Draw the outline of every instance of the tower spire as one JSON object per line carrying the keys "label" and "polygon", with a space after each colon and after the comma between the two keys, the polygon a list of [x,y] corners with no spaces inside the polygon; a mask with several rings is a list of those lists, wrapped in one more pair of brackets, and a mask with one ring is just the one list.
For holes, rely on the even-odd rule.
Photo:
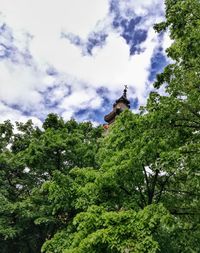
{"label": "tower spire", "polygon": [[127,92],[128,86],[126,85],[124,85],[124,88],[122,96],[118,99],[117,99],[113,105],[113,109],[109,114],[105,115],[104,119],[108,124],[108,125],[114,122],[116,116],[120,114],[120,113],[126,109],[129,109],[130,107],[130,102],[127,98]]}
{"label": "tower spire", "polygon": [[123,95],[126,99],[127,98],[127,94],[128,86],[126,85],[124,85],[125,89],[124,87]]}

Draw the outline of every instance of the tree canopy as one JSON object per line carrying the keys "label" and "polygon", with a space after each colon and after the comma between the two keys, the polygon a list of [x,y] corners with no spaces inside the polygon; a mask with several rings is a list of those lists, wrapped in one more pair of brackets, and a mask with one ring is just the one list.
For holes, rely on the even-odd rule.
{"label": "tree canopy", "polygon": [[[43,123],[43,129],[36,128],[31,121],[14,125],[8,120],[0,125],[0,252],[5,253],[19,252],[26,253],[137,253],[148,252],[177,253],[200,252],[200,173],[199,169],[200,161],[200,86],[199,82],[200,72],[200,0],[166,0],[166,21],[155,25],[157,32],[169,31],[173,43],[166,51],[172,61],[157,78],[154,84],[155,89],[150,93],[146,106],[142,107],[139,114],[134,114],[129,109],[120,114],[109,129],[109,133],[105,135],[101,126],[95,127],[90,123],[77,123],[74,119],[67,122],[57,115],[51,113]],[[161,86],[165,93],[160,92]]]}

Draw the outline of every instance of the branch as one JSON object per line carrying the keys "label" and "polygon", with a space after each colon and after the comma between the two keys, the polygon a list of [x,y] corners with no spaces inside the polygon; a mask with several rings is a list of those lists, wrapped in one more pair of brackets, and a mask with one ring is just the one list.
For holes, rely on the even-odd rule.
{"label": "branch", "polygon": [[156,202],[157,204],[160,200],[165,187],[169,180],[175,173],[176,172],[173,173],[166,178],[161,187],[161,189],[158,194],[158,197]]}
{"label": "branch", "polygon": [[199,118],[200,118],[200,116],[199,112],[197,112],[192,108],[190,108],[192,107],[187,104],[183,104],[183,106],[184,106],[194,115]]}
{"label": "branch", "polygon": [[138,186],[139,191],[141,198],[141,202],[145,203],[144,204],[145,207],[146,205],[147,204],[144,196],[142,192],[142,190],[140,186]]}
{"label": "branch", "polygon": [[158,176],[159,172],[159,171],[157,168],[156,170],[153,181],[152,186],[152,190],[151,188],[150,195],[148,200],[148,204],[152,204],[153,196],[154,196],[155,188]]}
{"label": "branch", "polygon": [[144,174],[145,175],[145,179],[147,187],[148,196],[150,196],[150,192],[151,192],[149,185],[149,182],[146,170],[144,165],[142,165]]}
{"label": "branch", "polygon": [[176,210],[169,212],[174,215],[200,215],[200,212],[180,212]]}
{"label": "branch", "polygon": [[[124,192],[130,196],[132,196],[132,195],[125,187],[121,186],[120,185],[120,189],[124,191]],[[139,207],[143,209],[144,207],[144,205],[139,203],[140,202],[136,201]],[[137,191],[134,192],[139,193]],[[142,203],[142,202],[141,201],[141,203]]]}
{"label": "branch", "polygon": [[200,126],[192,125],[188,125],[184,124],[186,125],[182,124],[173,124],[173,127],[184,127],[198,129],[199,131],[200,127]]}
{"label": "branch", "polygon": [[168,192],[172,192],[182,194],[187,194],[193,196],[200,197],[200,194],[194,194],[196,193],[185,191],[183,191],[171,189],[167,190],[169,189],[165,190]]}
{"label": "branch", "polygon": [[189,122],[199,125],[200,123],[199,121],[191,120],[187,118],[179,118],[176,120]]}
{"label": "branch", "polygon": [[127,193],[129,196],[133,196],[132,195],[127,189],[122,186],[120,186],[120,189]]}

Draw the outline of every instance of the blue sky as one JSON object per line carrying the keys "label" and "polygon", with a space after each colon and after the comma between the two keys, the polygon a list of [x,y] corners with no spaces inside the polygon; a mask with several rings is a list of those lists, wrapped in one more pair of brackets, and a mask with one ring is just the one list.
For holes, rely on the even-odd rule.
{"label": "blue sky", "polygon": [[121,95],[125,84],[129,87],[128,95],[132,106],[132,110],[137,112],[140,105],[144,105],[149,92],[153,89],[152,85],[157,73],[161,72],[168,62],[165,50],[171,43],[167,33],[156,34],[153,28],[153,24],[164,20],[164,0],[45,0],[16,0],[14,4],[12,0],[0,0],[0,122],[7,119],[24,122],[31,118],[35,124],[40,126],[49,112],[57,113],[66,120],[73,118],[79,121],[85,121],[89,120],[95,123],[103,123],[103,116],[111,110],[113,102]]}

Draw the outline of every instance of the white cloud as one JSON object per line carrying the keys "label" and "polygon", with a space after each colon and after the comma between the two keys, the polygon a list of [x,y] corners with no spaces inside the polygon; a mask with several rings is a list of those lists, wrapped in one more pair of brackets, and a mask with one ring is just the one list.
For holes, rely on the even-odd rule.
{"label": "white cloud", "polygon": [[62,109],[64,109],[64,111],[62,115],[65,119],[68,119],[72,117],[74,113],[78,111],[78,110],[90,108],[91,109],[96,109],[100,107],[102,102],[102,99],[98,96],[94,89],[88,88],[84,86],[82,88],[80,87],[76,88],[72,94],[63,99],[60,105],[58,106]]}
{"label": "white cloud", "polygon": [[34,125],[39,127],[40,128],[42,127],[42,123],[41,120],[36,117],[32,116],[27,116],[23,115],[20,111],[7,106],[1,102],[0,103],[0,122],[2,122],[9,119],[12,123],[16,122],[16,121],[25,123],[26,122],[30,119],[33,121]]}
{"label": "white cloud", "polygon": [[40,78],[38,72],[36,72],[31,68],[27,66],[23,65],[16,65],[12,64],[9,60],[5,61],[1,61],[0,64],[0,99],[6,101],[7,103],[23,105],[25,110],[26,110],[26,106],[30,111],[30,107],[32,107],[36,106],[41,102],[42,98],[41,96],[35,89],[39,88],[40,84]]}
{"label": "white cloud", "polygon": [[169,33],[169,31],[168,31],[164,34],[163,39],[163,44],[162,44],[164,51],[168,48],[170,47],[173,42],[174,41],[170,38]]}
{"label": "white cloud", "polygon": [[94,87],[106,86],[111,90],[118,90],[125,83],[135,88],[140,95],[145,87],[145,82],[147,79],[150,62],[153,52],[153,50],[157,43],[157,37],[153,29],[149,29],[147,39],[141,46],[145,48],[143,53],[130,57],[129,48],[124,39],[117,34],[113,33],[109,34],[106,44],[103,49],[99,48],[94,49],[94,56],[82,56],[80,49],[68,41],[64,40],[51,41],[48,45],[48,47],[41,48],[41,44],[33,42],[31,46],[31,51],[38,60],[42,66],[45,61],[51,64],[60,71],[75,77],[77,80],[81,80],[89,84]]}
{"label": "white cloud", "polygon": [[41,0],[19,0],[14,2],[11,0],[0,0],[1,11],[5,16],[6,20],[11,27],[15,27],[18,31],[23,29],[35,36],[44,37],[48,40],[51,40],[55,35],[59,36],[59,33],[64,29],[68,31],[79,35],[85,38],[88,34],[94,27],[98,21],[104,18],[107,14],[109,5],[108,0]]}
{"label": "white cloud", "polygon": [[[146,86],[152,57],[154,49],[158,44],[157,36],[152,28],[153,18],[150,22],[147,18],[143,27],[148,30],[147,39],[140,46],[145,50],[140,54],[130,56],[129,47],[126,42],[116,31],[112,30],[112,19],[108,14],[109,0],[41,0],[19,0],[14,3],[10,0],[0,0],[0,4],[4,19],[13,30],[16,46],[23,52],[24,48],[29,48],[30,52],[33,57],[32,66],[27,66],[23,63],[14,66],[9,60],[0,62],[0,99],[8,103],[21,105],[23,110],[34,110],[43,115],[48,112],[44,104],[44,96],[40,93],[45,91],[48,87],[54,87],[48,97],[52,102],[59,101],[58,109],[62,114],[65,119],[71,118],[78,109],[83,109],[88,107],[95,109],[101,106],[102,100],[96,93],[95,89],[101,86],[107,87],[114,99],[117,92],[123,89],[123,85],[128,84],[136,94],[133,95],[139,97],[139,103],[144,103],[147,93]],[[93,31],[98,31],[104,29],[109,33],[104,48],[94,48],[93,52],[93,56],[83,56],[80,49],[65,39],[60,36],[62,31],[80,36],[85,42],[88,35]],[[147,9],[163,1],[157,0],[149,0],[141,1],[137,0],[123,1],[119,1],[122,14],[126,15],[126,11],[131,8],[137,13],[148,13]],[[50,65],[58,71],[58,77],[47,76],[46,71]],[[21,117],[19,113],[11,109],[11,112],[8,108],[8,119],[13,112],[14,118]],[[65,97],[68,89],[67,84],[71,85],[72,92],[69,96]],[[154,18],[160,18],[160,14]]]}
{"label": "white cloud", "polygon": [[125,1],[119,1],[119,7],[121,12],[126,14],[130,12],[132,10],[137,15],[141,15],[143,16],[148,14],[149,10],[149,9],[153,12],[157,12],[157,15],[159,15],[159,11],[158,8],[154,8],[159,6],[160,10],[164,11],[164,0],[129,0]]}

